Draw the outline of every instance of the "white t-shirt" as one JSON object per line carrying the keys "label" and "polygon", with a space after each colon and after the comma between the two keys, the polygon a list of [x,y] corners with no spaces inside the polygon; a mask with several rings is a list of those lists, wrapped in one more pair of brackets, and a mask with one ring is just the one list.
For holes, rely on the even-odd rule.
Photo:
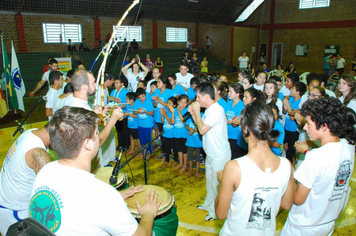
{"label": "white t-shirt", "polygon": [[238,58],[239,63],[239,67],[242,68],[247,68],[249,59],[247,56],[244,58],[241,56]]}
{"label": "white t-shirt", "polygon": [[344,68],[345,59],[343,58],[339,59],[337,61],[337,69]]}
{"label": "white t-shirt", "polygon": [[287,88],[286,88],[285,84],[284,86],[282,86],[280,90],[278,91],[284,95],[282,96],[290,96],[290,90]]}
{"label": "white t-shirt", "polygon": [[128,85],[128,90],[130,90],[132,92],[136,92],[137,88],[137,85],[139,81],[144,81],[144,78],[147,76],[143,73],[145,72],[140,72],[136,75],[133,74],[131,70],[127,70],[127,74],[125,76],[128,80],[129,84]]}
{"label": "white t-shirt", "polygon": [[309,96],[308,95],[308,91],[306,91],[301,98],[301,100],[299,104],[299,109],[301,109],[303,104],[307,101]]}
{"label": "white t-shirt", "polygon": [[336,96],[334,92],[328,89],[325,89],[325,93],[331,97],[337,98],[336,97]]}
{"label": "white t-shirt", "polygon": [[86,109],[90,111],[94,110],[89,106],[88,101],[85,101],[79,98],[74,97],[72,93],[71,95],[68,96],[63,103],[63,106],[61,107],[65,106],[74,107],[78,107]]}
{"label": "white t-shirt", "polygon": [[[277,99],[276,104],[274,104],[278,107],[279,111],[279,115],[282,116],[283,112],[282,113],[283,104],[282,100],[278,98]],[[266,104],[269,104],[271,101],[271,99],[267,99],[266,102]]]}
{"label": "white t-shirt", "polygon": [[[46,103],[45,107],[47,108],[51,108],[53,111],[55,104],[55,102],[62,93],[62,89],[56,90],[51,87],[50,87],[46,95]],[[51,116],[47,118],[50,120],[51,120],[52,116]]]}
{"label": "white t-shirt", "polygon": [[[352,110],[356,112],[356,99],[352,99],[348,104],[347,107],[352,109]],[[340,97],[339,98],[340,102],[343,103],[344,101],[344,97],[342,96]]]}
{"label": "white t-shirt", "polygon": [[252,235],[256,236],[275,235],[276,225],[276,217],[278,213],[281,201],[281,199],[287,188],[291,174],[289,161],[285,158],[280,158],[280,164],[277,170],[272,173],[262,171],[247,155],[238,159],[235,159],[239,164],[241,172],[241,181],[239,187],[233,194],[230,205],[227,218],[221,231],[220,234],[225,236],[232,235],[244,235],[248,236]]}
{"label": "white t-shirt", "polygon": [[147,84],[146,88],[146,92],[151,93],[151,88],[150,87],[152,82],[157,81],[157,80],[153,78],[153,79],[150,80]]}
{"label": "white t-shirt", "polygon": [[321,147],[312,150],[307,153],[304,161],[294,174],[294,178],[310,190],[305,203],[299,206],[293,204],[288,216],[288,220],[291,225],[298,228],[316,226],[331,222],[337,219],[347,198],[347,191],[349,187],[349,183],[354,167],[354,154],[355,146],[347,144],[346,139],[341,139],[340,142],[334,142],[328,143]]}
{"label": "white t-shirt", "polygon": [[253,87],[257,90],[259,90],[263,92],[264,88],[264,84],[260,85],[257,85],[256,83],[252,85],[254,86]]}
{"label": "white t-shirt", "polygon": [[193,74],[187,73],[187,75],[183,76],[182,77],[181,73],[177,73],[175,74],[177,79],[177,84],[179,84],[186,88],[189,88],[190,86],[190,81],[194,76]]}
{"label": "white t-shirt", "polygon": [[67,166],[62,165],[57,162],[52,162],[45,166],[38,174],[33,185],[31,194],[30,211],[30,216],[43,224],[58,236],[63,235],[131,235],[136,231],[138,225],[136,221],[132,216],[119,192],[113,187],[98,179],[92,174],[86,171]]}
{"label": "white t-shirt", "polygon": [[49,77],[49,75],[51,71],[49,70],[47,71],[43,74],[42,79],[43,81],[47,81],[48,85],[49,89],[50,88]]}
{"label": "white t-shirt", "polygon": [[31,132],[38,129],[32,129],[26,131],[20,135],[10,148],[4,161],[0,175],[0,205],[12,210],[24,210],[28,209],[31,195],[30,196],[31,190],[36,174],[34,170],[28,167],[25,160],[25,156],[28,151],[35,148],[41,148],[46,149],[46,148],[42,140]]}
{"label": "white t-shirt", "polygon": [[210,107],[206,109],[204,115],[202,119],[203,123],[211,127],[211,128],[206,134],[202,136],[203,148],[206,153],[209,157],[217,160],[221,159],[225,159],[227,157],[231,156],[231,152],[230,145],[228,141],[227,124],[227,119],[223,108],[219,104],[215,102]]}

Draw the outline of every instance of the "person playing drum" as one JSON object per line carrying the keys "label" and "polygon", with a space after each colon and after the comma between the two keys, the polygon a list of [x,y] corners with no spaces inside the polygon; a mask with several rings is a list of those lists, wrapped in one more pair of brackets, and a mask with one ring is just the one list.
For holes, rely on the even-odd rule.
{"label": "person playing drum", "polygon": [[91,162],[97,154],[99,147],[98,117],[94,112],[82,108],[70,107],[64,107],[55,113],[51,121],[48,125],[48,129],[52,147],[59,156],[60,160],[47,164],[37,176],[32,187],[30,206],[30,216],[40,222],[57,235],[151,235],[152,233],[153,222],[162,201],[157,201],[158,195],[153,191],[148,191],[145,204],[141,205],[136,201],[137,208],[142,220],[138,224],[123,200],[143,190],[142,187],[130,188],[119,193],[116,189],[100,180],[90,173]]}

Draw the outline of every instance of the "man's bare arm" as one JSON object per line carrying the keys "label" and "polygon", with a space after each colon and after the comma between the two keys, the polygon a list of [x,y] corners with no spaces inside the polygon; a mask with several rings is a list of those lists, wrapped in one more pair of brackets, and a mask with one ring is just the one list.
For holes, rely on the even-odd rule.
{"label": "man's bare arm", "polygon": [[41,170],[43,166],[44,166],[51,161],[50,155],[48,153],[44,148],[34,148],[27,152],[25,156],[26,162],[27,165],[36,172],[36,174]]}

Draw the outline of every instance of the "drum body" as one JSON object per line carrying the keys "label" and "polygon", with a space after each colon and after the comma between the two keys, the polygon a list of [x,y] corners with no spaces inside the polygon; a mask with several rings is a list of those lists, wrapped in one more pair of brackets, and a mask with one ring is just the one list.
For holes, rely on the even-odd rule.
{"label": "drum body", "polygon": [[153,231],[156,236],[175,236],[177,232],[178,224],[178,217],[176,212],[177,210],[175,204],[174,196],[164,189],[160,187],[151,185],[144,185],[145,190],[143,192],[137,193],[132,197],[125,200],[128,208],[134,217],[139,221],[142,218],[136,208],[135,201],[138,201],[141,206],[144,205],[147,193],[147,191],[151,189],[155,189],[155,192],[158,193],[158,201],[162,200],[162,204],[161,204],[154,222]]}
{"label": "drum body", "polygon": [[[113,167],[102,167],[104,168],[100,168],[96,171],[95,176],[98,179],[108,184],[110,184],[110,182],[109,180],[111,176],[113,171]],[[118,190],[120,190],[124,189],[128,187],[127,181],[127,177],[124,173],[124,172],[120,170],[117,177],[117,182],[115,185],[111,185],[114,187]]]}

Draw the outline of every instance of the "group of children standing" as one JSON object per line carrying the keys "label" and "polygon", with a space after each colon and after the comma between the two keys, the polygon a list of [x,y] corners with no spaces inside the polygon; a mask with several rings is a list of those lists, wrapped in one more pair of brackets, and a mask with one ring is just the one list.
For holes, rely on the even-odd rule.
{"label": "group of children standing", "polygon": [[[202,146],[202,140],[193,121],[187,112],[188,106],[195,97],[195,93],[194,89],[199,82],[197,79],[192,79],[190,85],[186,92],[182,85],[177,84],[177,79],[175,74],[170,74],[166,76],[161,75],[158,68],[153,68],[153,79],[149,81],[148,86],[144,80],[138,82],[136,92],[130,92],[126,89],[128,82],[126,78],[122,77],[115,78],[115,89],[111,92],[109,100],[121,104],[124,114],[124,120],[118,121],[116,127],[118,135],[119,146],[132,146],[128,154],[133,154],[135,149],[135,140],[137,140],[139,146],[144,145],[152,141],[152,130],[154,130],[155,136],[164,131],[161,137],[161,147],[162,153],[158,159],[166,158],[163,166],[167,166],[170,162],[173,149],[173,160],[172,165],[189,175],[193,170],[193,161],[197,161],[196,176],[200,176],[199,170],[200,158],[200,150]],[[153,148],[150,144],[146,150],[147,159],[152,154]],[[190,168],[186,169],[188,161]],[[128,135],[130,138],[130,143],[128,143]]]}

